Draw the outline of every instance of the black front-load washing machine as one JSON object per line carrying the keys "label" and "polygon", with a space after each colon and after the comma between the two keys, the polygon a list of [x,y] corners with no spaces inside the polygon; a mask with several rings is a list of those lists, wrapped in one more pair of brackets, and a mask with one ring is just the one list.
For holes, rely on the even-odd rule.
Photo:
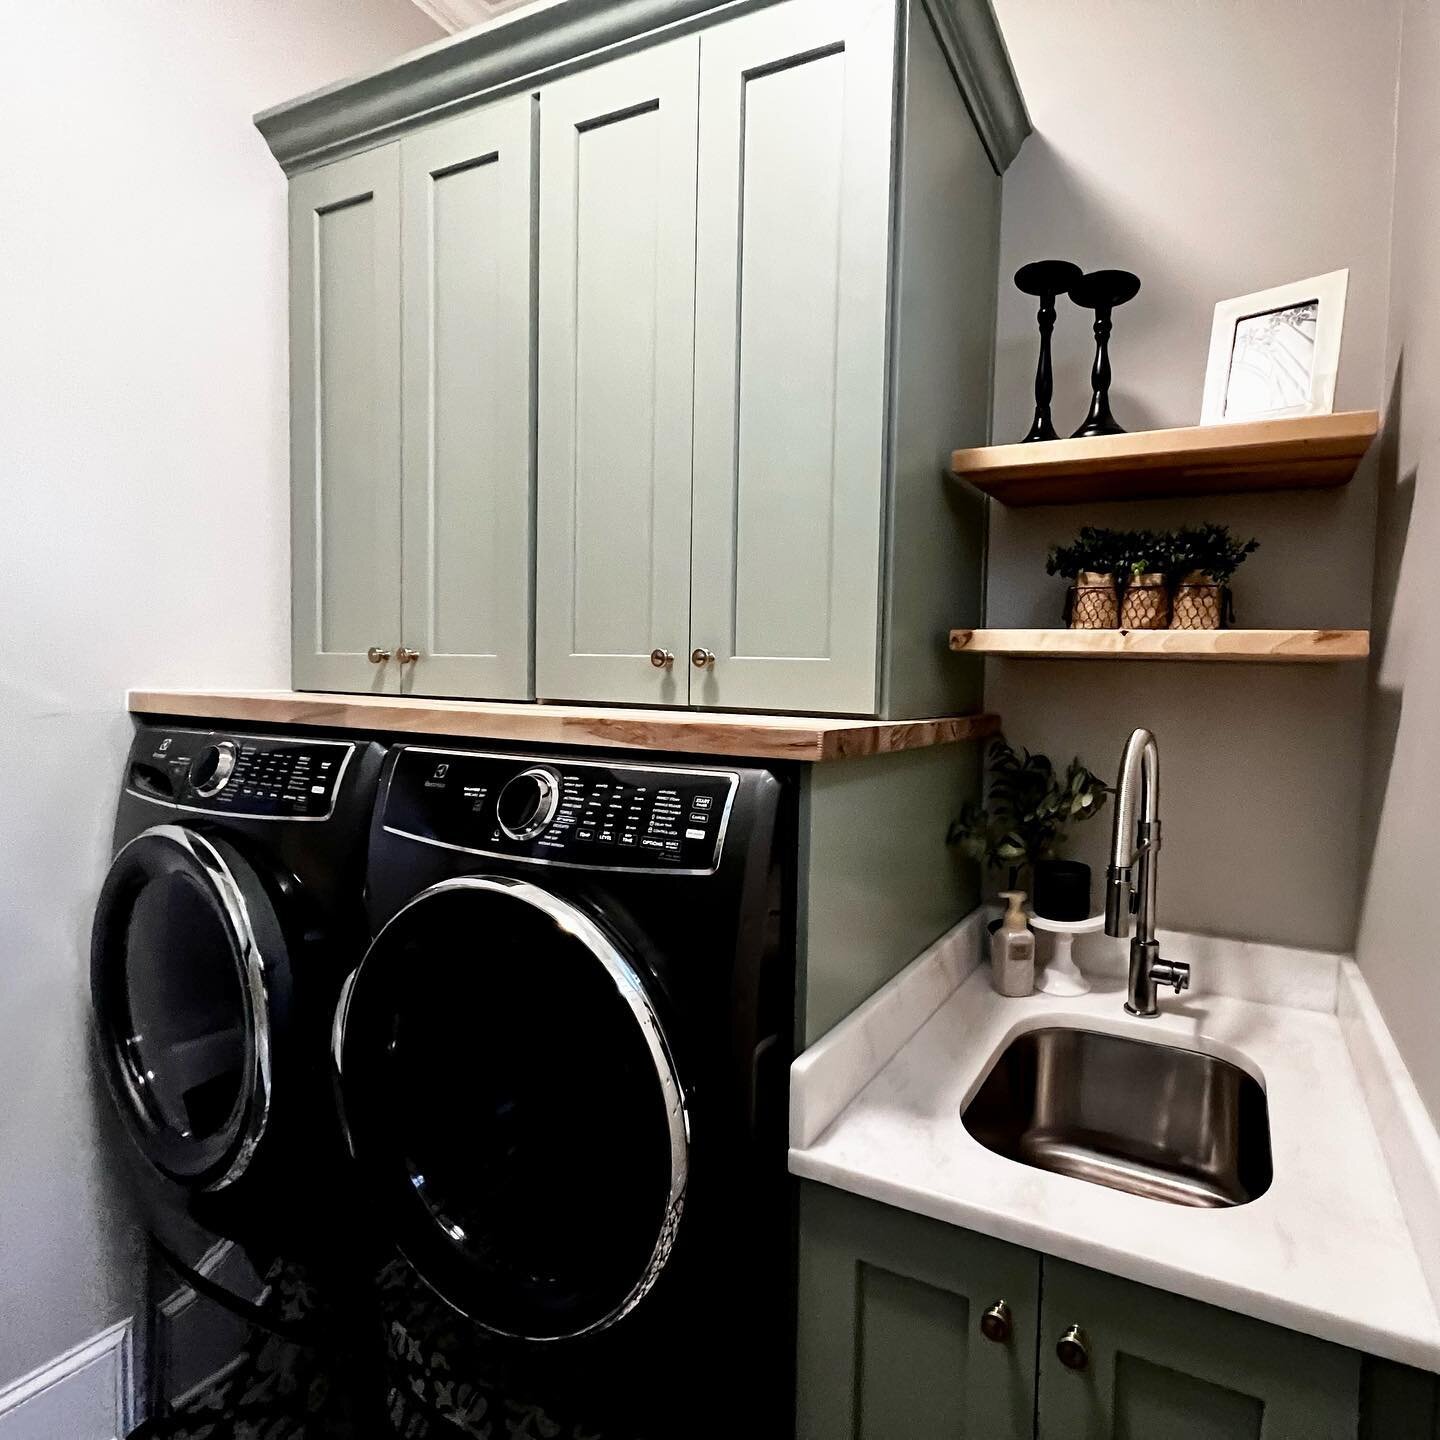
{"label": "black front-load washing machine", "polygon": [[638,1437],[781,1436],[790,1424],[792,1218],[785,1173],[786,1095],[794,1016],[792,909],[783,859],[792,794],[772,772],[741,765],[401,746],[387,759],[370,847],[368,898],[376,938],[343,993],[334,1033],[344,1121],[368,1209],[403,1258],[379,1277],[391,1344],[407,1368],[417,1425],[434,1434]]}
{"label": "black front-load washing machine", "polygon": [[[156,1301],[152,1330],[169,1316],[171,1340],[189,1326],[213,1352],[220,1329],[195,1317],[196,1294],[305,1340],[308,1314],[295,1297],[322,1272],[344,1275],[353,1255],[348,1165],[334,1102],[330,1044],[336,999],[365,948],[364,863],[372,808],[384,751],[372,742],[142,724],[126,762],[114,836],[114,855],[98,901],[92,929],[91,988],[97,1054],[124,1133],[120,1148],[139,1209],[161,1254],[188,1287]],[[157,1333],[149,1347],[153,1411],[167,1382],[160,1369],[186,1358],[164,1354],[166,1337]]]}

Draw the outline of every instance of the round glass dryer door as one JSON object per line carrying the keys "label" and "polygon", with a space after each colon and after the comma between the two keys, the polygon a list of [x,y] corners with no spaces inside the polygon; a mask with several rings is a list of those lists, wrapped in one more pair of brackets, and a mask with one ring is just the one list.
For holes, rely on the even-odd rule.
{"label": "round glass dryer door", "polygon": [[232,846],[177,825],[161,825],[144,832],[117,853],[102,889],[93,923],[91,966],[92,999],[103,1064],[126,1126],[153,1166],[178,1183],[201,1189],[221,1189],[244,1174],[265,1131],[271,1104],[271,991],[289,982],[279,922],[257,877]]}
{"label": "round glass dryer door", "polygon": [[668,1262],[683,1206],[689,1156],[685,1099],[655,1002],[642,974],[605,930],[573,905],[525,881],[471,876],[445,882],[422,893],[385,926],[347,988],[336,1024],[345,1120],[354,1153],[378,1192],[394,1241],[425,1281],[454,1307],[490,1332],[534,1340],[557,1340],[602,1330],[628,1313],[649,1290]]}

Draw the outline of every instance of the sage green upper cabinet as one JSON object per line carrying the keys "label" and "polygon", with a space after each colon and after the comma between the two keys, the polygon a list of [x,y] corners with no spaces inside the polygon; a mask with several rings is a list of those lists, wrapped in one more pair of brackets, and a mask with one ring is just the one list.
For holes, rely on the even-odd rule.
{"label": "sage green upper cabinet", "polygon": [[420,132],[401,141],[403,262],[404,450],[403,643],[421,658],[402,668],[405,688],[424,694],[529,699],[531,689],[532,503],[532,407],[531,336],[534,145],[534,102],[522,95]]}
{"label": "sage green upper cabinet", "polygon": [[393,651],[399,640],[401,593],[401,502],[399,149],[393,146],[352,157],[297,177],[290,188],[292,413],[292,672],[296,687],[323,690],[391,690],[399,688],[399,666],[393,659],[373,665],[366,653]]}
{"label": "sage green upper cabinet", "polygon": [[906,717],[963,712],[979,705],[981,662],[948,654],[948,631],[980,623],[985,502],[945,478],[952,449],[988,442],[999,251],[1000,177],[1031,128],[991,5],[978,0],[591,0],[535,7],[261,114],[256,121],[293,183],[295,683],[303,688]]}
{"label": "sage green upper cabinet", "polygon": [[[1358,1428],[1361,1355],[1342,1347],[1049,1257],[1044,1262],[1038,1429],[1039,1440],[1135,1440],[1163,1436],[1167,1440],[1353,1440]],[[1062,1363],[1057,1346],[1072,1325],[1080,1327],[1079,1349],[1072,1343],[1065,1352],[1074,1369]]]}
{"label": "sage green upper cabinet", "polygon": [[793,0],[714,27],[702,36],[696,285],[694,501],[691,644],[716,656],[692,683],[692,701],[711,707],[874,713],[877,705],[877,656],[885,462],[887,328],[896,16],[893,5],[867,0]]}
{"label": "sage green upper cabinet", "polygon": [[[686,704],[688,693],[697,72],[700,41],[692,36],[594,67],[541,91],[536,681],[538,694],[558,700]],[[652,665],[652,650],[670,654],[671,662]]]}

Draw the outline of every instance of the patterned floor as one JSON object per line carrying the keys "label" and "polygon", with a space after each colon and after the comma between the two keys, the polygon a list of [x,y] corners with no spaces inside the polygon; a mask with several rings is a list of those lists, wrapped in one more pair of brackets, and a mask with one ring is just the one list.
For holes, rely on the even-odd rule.
{"label": "patterned floor", "polygon": [[[323,1350],[300,1346],[256,1326],[235,1363],[170,1416],[154,1418],[131,1433],[129,1440],[390,1440],[643,1440],[640,1436],[557,1418],[555,1406],[532,1403],[494,1381],[503,1372],[487,1362],[460,1322],[419,1289],[398,1262],[381,1277],[371,1324],[345,1326],[356,1343]],[[283,1325],[312,1324],[324,1308],[314,1287],[302,1276],[289,1270],[272,1274],[266,1305]]]}

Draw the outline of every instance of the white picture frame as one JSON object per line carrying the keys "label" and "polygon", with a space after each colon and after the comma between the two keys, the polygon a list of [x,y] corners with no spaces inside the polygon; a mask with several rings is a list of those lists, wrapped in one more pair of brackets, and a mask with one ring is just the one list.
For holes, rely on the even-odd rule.
{"label": "white picture frame", "polygon": [[1333,412],[1348,279],[1348,268],[1216,303],[1202,401],[1201,424],[1210,425]]}

